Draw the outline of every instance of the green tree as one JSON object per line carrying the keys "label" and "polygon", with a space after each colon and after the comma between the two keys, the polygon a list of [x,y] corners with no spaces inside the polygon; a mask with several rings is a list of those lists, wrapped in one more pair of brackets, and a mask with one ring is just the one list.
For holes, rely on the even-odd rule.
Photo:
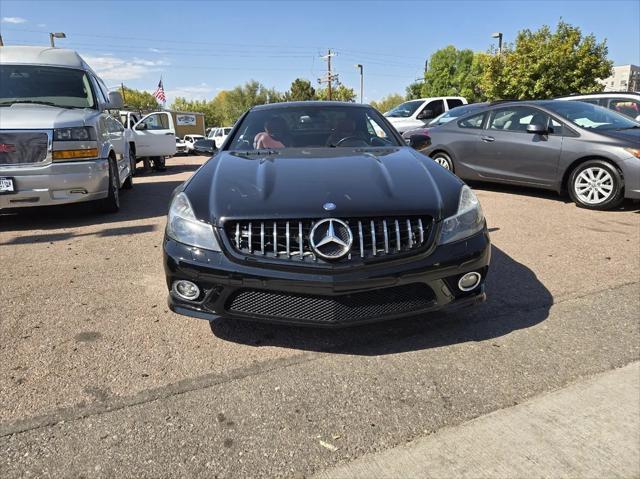
{"label": "green tree", "polygon": [[423,97],[440,96],[463,96],[470,101],[476,101],[480,99],[480,84],[482,76],[482,69],[484,65],[481,61],[476,59],[476,54],[470,49],[459,50],[451,45],[437,51],[430,57],[425,75],[425,81],[422,86],[421,93]]}
{"label": "green tree", "polygon": [[418,99],[421,98],[422,91],[423,81],[417,81],[412,83],[406,87],[406,95],[405,99],[408,100]]}
{"label": "green tree", "polygon": [[257,81],[253,80],[227,91],[223,98],[222,109],[223,115],[227,124],[232,124],[246,111],[254,106],[262,104],[271,103],[282,101],[282,95],[274,89],[269,89]]}
{"label": "green tree", "polygon": [[583,37],[580,29],[560,20],[555,32],[545,25],[537,31],[523,30],[518,33],[514,46],[508,45],[503,50],[502,54],[494,54],[487,58],[482,81],[482,90],[489,99],[538,99],[577,93],[588,93],[602,91],[603,87],[596,79],[605,78],[611,74],[612,62],[607,59],[608,49],[605,41],[598,43],[593,33]]}
{"label": "green tree", "polygon": [[[353,89],[347,87],[338,81],[336,81],[332,86],[332,101],[354,102],[356,98],[356,94]],[[316,95],[318,100],[328,100],[328,88],[323,88],[316,91]]]}
{"label": "green tree", "polygon": [[156,98],[150,93],[126,87],[120,90],[123,95],[125,108],[133,110],[146,110],[157,109],[159,108],[159,104]]}
{"label": "green tree", "polygon": [[370,106],[372,106],[381,112],[384,113],[390,110],[405,101],[405,97],[399,94],[391,94],[378,101],[372,101]]}
{"label": "green tree", "polygon": [[297,79],[293,81],[290,88],[288,92],[285,92],[283,97],[284,101],[308,101],[316,99],[316,91],[312,86],[310,81],[301,78],[297,78]]}

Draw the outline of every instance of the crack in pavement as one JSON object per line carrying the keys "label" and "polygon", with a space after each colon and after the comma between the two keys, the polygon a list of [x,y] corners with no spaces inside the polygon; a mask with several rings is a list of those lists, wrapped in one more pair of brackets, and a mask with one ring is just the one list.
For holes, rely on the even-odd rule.
{"label": "crack in pavement", "polygon": [[[23,433],[69,421],[77,421],[89,417],[103,414],[165,399],[195,391],[203,390],[211,387],[289,367],[295,366],[317,360],[345,346],[345,344],[338,344],[320,352],[307,352],[284,358],[278,358],[234,370],[224,374],[213,373],[193,378],[189,378],[155,388],[142,391],[131,396],[115,398],[102,402],[97,402],[87,405],[80,404],[59,409],[47,414],[20,419],[0,424],[0,438],[17,434]],[[583,298],[602,294],[618,288],[639,284],[639,281],[630,281],[580,295],[566,296],[559,301],[553,301],[552,306],[573,301],[578,301]],[[491,317],[495,320],[516,312],[523,312],[522,303],[512,304],[505,303],[505,309],[499,314]],[[413,331],[407,334],[397,336],[393,343],[405,341],[409,337],[414,336],[420,332]],[[533,308],[523,310],[528,313],[551,306],[546,304]]]}

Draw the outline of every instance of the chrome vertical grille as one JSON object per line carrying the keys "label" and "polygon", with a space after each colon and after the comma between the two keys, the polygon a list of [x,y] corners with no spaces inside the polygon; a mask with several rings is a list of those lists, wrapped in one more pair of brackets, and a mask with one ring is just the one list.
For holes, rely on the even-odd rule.
{"label": "chrome vertical grille", "polygon": [[[313,227],[319,219],[304,219],[300,220],[250,220],[242,221],[230,220],[225,223],[224,230],[230,246],[238,253],[303,263],[327,262],[321,258],[318,258],[311,247],[309,236]],[[397,255],[419,250],[426,246],[432,224],[431,217],[395,217],[357,218],[342,219],[350,227],[353,237],[353,243],[349,254],[337,262],[343,263],[360,259],[392,257]]]}

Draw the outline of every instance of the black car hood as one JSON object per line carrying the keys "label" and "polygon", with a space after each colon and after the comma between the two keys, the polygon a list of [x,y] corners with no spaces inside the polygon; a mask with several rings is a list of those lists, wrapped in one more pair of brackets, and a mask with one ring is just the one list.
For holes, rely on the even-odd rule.
{"label": "black car hood", "polygon": [[[185,188],[197,217],[219,225],[227,219],[258,219],[414,215],[428,215],[438,219],[455,213],[462,182],[427,157],[407,147],[366,149],[340,148],[287,149],[267,154],[255,152],[237,152],[221,151],[198,171]],[[327,211],[322,207],[327,203],[334,203],[337,207],[332,211]]]}

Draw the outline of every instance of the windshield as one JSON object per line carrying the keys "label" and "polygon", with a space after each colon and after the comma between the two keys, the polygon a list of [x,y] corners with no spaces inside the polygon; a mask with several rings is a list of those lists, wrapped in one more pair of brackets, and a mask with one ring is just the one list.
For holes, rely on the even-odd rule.
{"label": "windshield", "polygon": [[232,128],[228,127],[230,128],[224,128],[224,135],[228,135],[231,132]]}
{"label": "windshield", "polygon": [[298,107],[275,106],[271,108],[250,111],[244,118],[237,129],[229,148],[231,150],[340,147],[399,146],[400,144],[380,114],[372,108],[362,107],[309,105]]}
{"label": "windshield", "polygon": [[456,107],[448,111],[433,119],[427,126],[432,126],[441,125],[449,122],[455,119],[481,108],[481,105],[466,105],[464,106]]}
{"label": "windshield", "polygon": [[65,108],[93,108],[95,104],[93,91],[88,77],[84,71],[69,68],[5,64],[0,66],[0,105],[10,105],[16,103],[30,103],[43,104]]}
{"label": "windshield", "polygon": [[404,118],[409,117],[424,103],[422,100],[416,100],[403,103],[392,109],[384,114],[384,116],[389,117],[400,117]]}
{"label": "windshield", "polygon": [[545,105],[549,109],[578,126],[583,128],[603,131],[608,130],[627,129],[636,127],[640,124],[618,113],[612,111],[606,108],[579,101],[567,101],[557,100]]}

